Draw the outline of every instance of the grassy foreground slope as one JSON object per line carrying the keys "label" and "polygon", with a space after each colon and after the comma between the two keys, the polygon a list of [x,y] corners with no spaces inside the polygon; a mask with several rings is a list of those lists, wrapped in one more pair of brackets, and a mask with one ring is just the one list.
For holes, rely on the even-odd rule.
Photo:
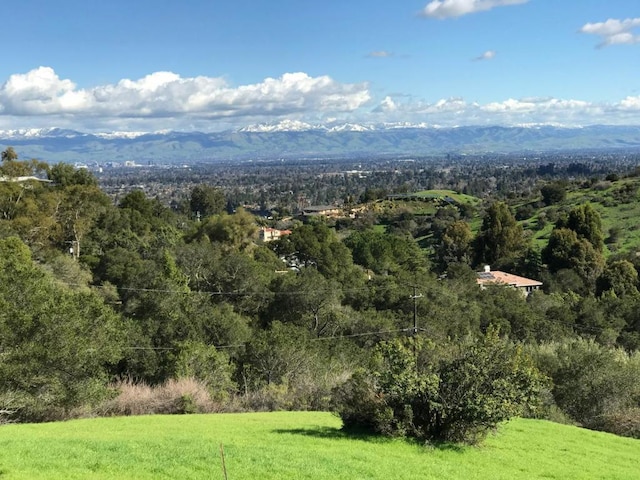
{"label": "grassy foreground slope", "polygon": [[503,426],[479,447],[426,447],[404,441],[362,436],[348,436],[339,431],[340,420],[328,413],[306,412],[265,413],[105,418],[45,424],[0,426],[0,477],[4,479],[202,479],[223,478],[219,449],[220,443],[224,445],[226,464],[229,479],[426,479],[635,479],[640,478],[640,441],[542,421],[517,419]]}

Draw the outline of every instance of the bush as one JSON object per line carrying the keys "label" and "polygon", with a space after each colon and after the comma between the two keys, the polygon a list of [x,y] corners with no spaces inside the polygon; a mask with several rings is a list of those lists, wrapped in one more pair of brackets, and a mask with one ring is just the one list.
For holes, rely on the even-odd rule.
{"label": "bush", "polygon": [[296,379],[295,383],[284,382],[276,384],[268,384],[231,399],[228,405],[237,404],[228,408],[244,411],[321,410],[326,410],[330,407],[328,397],[331,389],[321,385],[313,385],[313,378],[304,384],[300,383],[300,379]]}
{"label": "bush", "polygon": [[219,401],[223,400],[236,390],[236,384],[231,380],[233,366],[230,362],[227,354],[219,351],[214,347],[200,342],[185,342],[180,345],[180,352],[176,361],[176,374],[177,378],[188,379],[199,382],[207,387],[212,398]]}
{"label": "bush", "polygon": [[552,343],[538,347],[534,354],[539,368],[553,380],[552,393],[557,406],[575,421],[589,428],[600,429],[615,423],[619,415],[627,415],[623,412],[632,412],[639,406],[640,392],[640,354],[629,355],[622,350],[605,347],[591,340],[577,339],[561,343]]}
{"label": "bush", "polygon": [[393,412],[386,404],[381,395],[376,394],[376,388],[372,379],[363,368],[353,374],[350,380],[335,388],[333,394],[334,405],[338,408],[345,429],[361,429],[383,433],[381,430],[385,430],[384,426],[390,424],[393,418]]}
{"label": "bush", "polygon": [[137,383],[131,380],[123,380],[112,387],[119,393],[115,397],[107,401],[97,409],[99,415],[134,415],[206,413],[220,410],[219,405],[212,401],[207,386],[201,382],[190,378],[170,379],[163,384],[154,387],[144,383]]}
{"label": "bush", "polygon": [[424,356],[426,343],[418,338],[381,343],[376,354],[377,360],[371,369],[357,372],[345,383],[334,390],[334,407],[343,420],[345,428],[359,428],[386,435],[412,437],[427,441],[447,441],[476,443],[501,422],[526,410],[530,412],[537,410],[545,384],[544,378],[519,348],[499,338],[495,331],[491,331],[479,341],[471,341],[459,347],[453,347],[439,359],[433,359],[433,350]]}
{"label": "bush", "polygon": [[586,426],[591,429],[604,431],[622,436],[640,439],[640,407],[636,407],[619,411],[615,413],[602,415],[595,418]]}

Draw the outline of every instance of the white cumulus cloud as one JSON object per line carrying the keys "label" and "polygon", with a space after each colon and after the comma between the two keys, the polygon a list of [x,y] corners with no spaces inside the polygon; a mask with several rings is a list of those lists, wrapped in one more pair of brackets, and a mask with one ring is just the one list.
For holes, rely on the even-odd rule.
{"label": "white cumulus cloud", "polygon": [[620,102],[620,106],[624,109],[627,110],[631,110],[640,111],[640,96],[628,96]]}
{"label": "white cumulus cloud", "polygon": [[391,112],[397,110],[397,106],[395,101],[390,96],[386,96],[382,101],[377,108],[379,111],[386,112]]}
{"label": "white cumulus cloud", "polygon": [[311,77],[305,73],[287,73],[277,78],[267,78],[258,83],[238,86],[229,85],[223,78],[201,76],[186,78],[171,72],[155,72],[137,80],[123,79],[116,83],[83,89],[70,80],[60,78],[51,67],[40,67],[24,74],[13,74],[0,87],[0,116],[22,117],[26,116],[73,117],[79,122],[84,118],[102,118],[105,122],[110,119],[173,119],[175,123],[198,119],[212,120],[245,117],[277,117],[295,114],[351,112],[370,102],[370,94],[366,83],[352,84],[340,83],[328,76]]}
{"label": "white cumulus cloud", "polygon": [[640,17],[621,20],[619,19],[609,19],[604,22],[592,23],[588,23],[581,27],[580,32],[600,36],[602,39],[601,43],[596,46],[599,48],[615,45],[624,44],[631,44],[640,43],[640,33],[636,33],[634,30],[640,27]]}
{"label": "white cumulus cloud", "polygon": [[457,17],[482,11],[486,11],[498,7],[514,5],[527,3],[530,0],[433,0],[425,6],[421,13],[422,16],[442,19],[453,17]]}
{"label": "white cumulus cloud", "polygon": [[487,50],[482,54],[478,56],[473,59],[475,61],[491,60],[496,57],[496,52],[493,50]]}

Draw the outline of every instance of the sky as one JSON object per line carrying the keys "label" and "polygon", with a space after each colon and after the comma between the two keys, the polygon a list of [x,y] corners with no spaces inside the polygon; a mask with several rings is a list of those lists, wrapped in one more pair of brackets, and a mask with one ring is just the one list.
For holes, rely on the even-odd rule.
{"label": "sky", "polygon": [[399,124],[447,127],[467,125],[528,125],[547,124],[567,126],[619,124],[640,126],[640,2],[636,0],[328,0],[320,1],[286,0],[18,0],[2,5],[3,33],[0,42],[0,130],[60,127],[89,132],[181,130],[186,131],[218,131],[252,125],[351,124]]}

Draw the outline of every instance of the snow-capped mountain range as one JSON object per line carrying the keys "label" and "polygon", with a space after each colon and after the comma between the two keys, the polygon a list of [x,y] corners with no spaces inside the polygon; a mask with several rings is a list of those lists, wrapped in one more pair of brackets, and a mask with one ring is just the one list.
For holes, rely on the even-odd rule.
{"label": "snow-capped mountain range", "polygon": [[260,124],[239,129],[213,133],[164,131],[154,132],[116,132],[90,133],[58,128],[0,130],[0,150],[12,145],[21,158],[36,158],[50,162],[121,162],[125,161],[167,163],[185,163],[278,158],[369,156],[390,155],[444,155],[450,153],[499,153],[589,150],[640,150],[640,126],[590,126],[575,128],[547,125],[529,125],[514,127],[484,126],[442,127],[435,125],[402,123],[398,124],[366,125],[352,123],[338,124],[315,124],[289,120],[274,124]]}

